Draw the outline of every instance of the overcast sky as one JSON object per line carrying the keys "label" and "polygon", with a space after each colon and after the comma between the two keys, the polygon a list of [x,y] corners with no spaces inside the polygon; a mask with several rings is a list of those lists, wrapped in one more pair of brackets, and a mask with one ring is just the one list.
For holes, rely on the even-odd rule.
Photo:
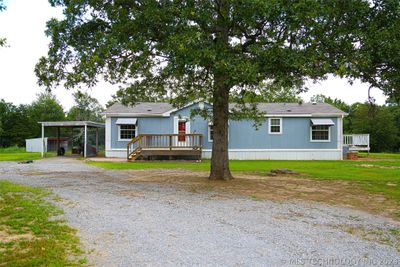
{"label": "overcast sky", "polygon": [[[7,8],[4,12],[0,12],[0,37],[6,37],[8,42],[9,47],[0,48],[0,99],[17,104],[26,104],[32,102],[37,93],[44,91],[44,89],[38,86],[36,77],[34,73],[34,67],[40,57],[46,54],[49,41],[46,37],[44,33],[46,23],[51,17],[62,18],[62,13],[60,9],[52,8],[47,0],[4,0]],[[357,82],[351,86],[347,81],[332,77],[325,81],[315,84],[309,83],[310,91],[301,95],[305,101],[309,101],[310,97],[315,94],[324,94],[328,96],[341,99],[348,103],[363,102],[367,99],[368,94],[367,85]],[[102,83],[89,91],[91,95],[97,98],[101,104],[107,103],[115,92],[117,88],[107,84]],[[54,92],[64,108],[69,109],[73,104],[72,91],[68,91],[62,88],[55,88]],[[372,92],[372,96],[376,98],[378,103],[383,105],[385,98],[379,90],[375,89]]]}

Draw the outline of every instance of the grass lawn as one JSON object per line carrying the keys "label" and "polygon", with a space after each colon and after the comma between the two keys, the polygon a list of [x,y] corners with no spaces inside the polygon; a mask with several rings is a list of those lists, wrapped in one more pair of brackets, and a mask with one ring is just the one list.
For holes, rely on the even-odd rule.
{"label": "grass lawn", "polygon": [[75,230],[66,225],[64,221],[55,217],[63,212],[44,199],[50,194],[40,189],[11,183],[0,179],[0,266],[81,266],[87,262],[82,256],[82,252],[79,247],[79,240],[75,235]]}
{"label": "grass lawn", "polygon": [[[400,181],[400,159],[397,161],[386,161],[382,159],[378,161],[366,161],[362,160],[356,161],[310,161],[264,160],[230,160],[230,168],[232,172],[249,172],[264,173],[268,172],[272,169],[280,169],[284,168],[296,171],[306,175],[306,176],[321,179],[357,180],[362,181],[391,181],[396,180]],[[88,164],[103,168],[112,169],[155,169],[164,168],[168,169],[177,168],[181,168],[193,170],[210,170],[210,160],[204,160],[200,163],[190,162],[162,161],[156,162],[113,162],[87,161]]]}
{"label": "grass lawn", "polygon": [[[371,153],[367,159],[366,154],[361,154],[360,160],[356,161],[291,161],[269,160],[258,160],[230,161],[230,167],[233,174],[248,173],[264,176],[272,169],[289,169],[300,173],[299,179],[312,179],[320,181],[342,181],[349,182],[357,188],[370,193],[381,194],[385,196],[388,200],[395,202],[397,207],[400,207],[400,154],[387,154]],[[161,169],[159,168],[172,169],[177,168],[204,171],[208,171],[210,167],[210,160],[205,160],[200,163],[190,162],[167,162],[169,161],[155,162],[88,162],[88,164],[104,168],[113,169]],[[400,210],[398,213],[400,217]]]}
{"label": "grass lawn", "polygon": [[[0,161],[15,161],[32,160],[36,160],[41,158],[41,153],[35,152],[27,152],[26,153],[25,148],[14,147],[11,147],[7,148],[0,148]],[[54,156],[54,153],[46,153],[46,156]]]}

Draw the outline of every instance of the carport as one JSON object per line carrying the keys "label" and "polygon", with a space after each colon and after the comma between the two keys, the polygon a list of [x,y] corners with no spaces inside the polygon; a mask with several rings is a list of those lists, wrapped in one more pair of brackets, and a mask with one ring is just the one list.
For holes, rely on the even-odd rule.
{"label": "carport", "polygon": [[[84,130],[84,155],[85,159],[87,157],[88,137],[88,128],[95,128],[96,130],[96,143],[95,147],[98,152],[99,144],[99,129],[101,128],[105,128],[105,124],[103,123],[94,122],[90,121],[69,121],[53,122],[47,121],[49,122],[39,122],[42,126],[42,132],[41,139],[42,137],[41,143],[42,147],[41,152],[42,157],[44,157],[45,143],[45,127],[56,127],[57,129],[57,137],[59,141],[60,139],[60,129],[63,128],[72,128],[70,129],[79,128],[83,128]],[[58,148],[60,148],[60,143],[58,140]]]}

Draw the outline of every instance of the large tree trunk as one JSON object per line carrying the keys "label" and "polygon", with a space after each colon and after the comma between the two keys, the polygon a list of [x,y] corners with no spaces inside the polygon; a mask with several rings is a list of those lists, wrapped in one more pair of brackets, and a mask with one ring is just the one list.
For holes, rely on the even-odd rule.
{"label": "large tree trunk", "polygon": [[217,21],[218,27],[215,40],[217,46],[220,50],[219,57],[221,64],[215,64],[218,66],[213,70],[214,78],[213,101],[213,140],[211,166],[210,179],[219,180],[228,180],[233,178],[229,168],[228,145],[228,129],[229,107],[229,95],[230,87],[228,82],[229,78],[229,72],[222,63],[225,61],[224,54],[229,51],[229,23],[228,19],[229,7],[228,2],[224,0],[219,0],[217,7],[219,9]]}
{"label": "large tree trunk", "polygon": [[213,144],[212,148],[211,171],[209,179],[218,180],[226,180],[233,179],[229,168],[228,145],[228,129],[229,107],[229,89],[224,84],[224,76],[216,78],[216,85],[214,91],[213,116]]}

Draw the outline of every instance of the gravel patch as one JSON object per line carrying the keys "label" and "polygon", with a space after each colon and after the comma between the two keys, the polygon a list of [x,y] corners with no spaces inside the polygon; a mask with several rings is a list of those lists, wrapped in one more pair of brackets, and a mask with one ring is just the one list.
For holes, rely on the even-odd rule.
{"label": "gravel patch", "polygon": [[88,255],[89,260],[97,266],[277,266],[312,265],[359,266],[371,265],[400,266],[400,253],[393,247],[374,240],[366,240],[359,236],[346,232],[345,228],[355,228],[387,230],[399,228],[399,224],[390,219],[355,210],[307,202],[284,202],[262,201],[229,194],[217,195],[213,192],[193,193],[179,187],[166,184],[129,182],[129,176],[122,171],[100,169],[70,158],[51,158],[24,165],[13,162],[0,162],[0,178],[20,183],[47,188],[63,199],[57,203],[65,210],[65,216],[71,226],[76,227],[86,250],[91,251]]}

